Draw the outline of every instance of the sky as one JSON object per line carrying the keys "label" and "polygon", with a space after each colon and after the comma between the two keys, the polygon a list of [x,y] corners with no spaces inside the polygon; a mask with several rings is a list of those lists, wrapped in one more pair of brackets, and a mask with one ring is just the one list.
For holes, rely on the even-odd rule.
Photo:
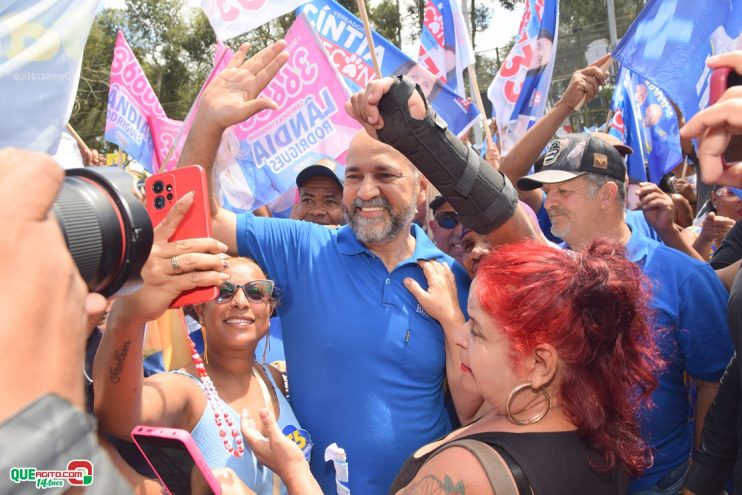
{"label": "sky", "polygon": [[[512,11],[502,8],[498,0],[487,0],[486,3],[492,5],[493,13],[491,19],[489,28],[483,32],[477,34],[476,41],[477,43],[476,52],[494,58],[496,47],[504,47],[516,33],[524,10],[524,4],[520,4]],[[412,47],[407,43],[403,43],[402,50],[411,58],[416,59],[418,54],[418,45],[416,42]],[[401,0],[401,7],[402,11],[409,0]],[[368,4],[374,4],[373,0]],[[503,58],[506,54],[501,53]]]}

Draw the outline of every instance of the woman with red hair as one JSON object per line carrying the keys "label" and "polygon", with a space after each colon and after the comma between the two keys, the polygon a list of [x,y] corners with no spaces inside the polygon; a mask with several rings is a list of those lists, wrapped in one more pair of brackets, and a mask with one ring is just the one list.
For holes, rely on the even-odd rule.
{"label": "woman with red hair", "polygon": [[[539,494],[626,494],[629,476],[638,475],[653,460],[636,422],[639,405],[648,402],[661,362],[650,330],[646,281],[639,267],[626,260],[621,244],[599,239],[582,252],[566,251],[530,242],[504,246],[481,262],[470,292],[468,307],[470,320],[464,324],[451,293],[452,276],[441,263],[424,262],[429,289],[408,285],[427,313],[441,322],[448,342],[455,335],[458,349],[448,348],[447,367],[458,363],[460,379],[450,384],[454,401],[467,394],[479,394],[485,404],[476,420],[415,452],[403,465],[389,492],[400,494],[416,493]],[[245,428],[246,438],[256,455],[285,479],[293,479],[299,493],[306,485],[308,470],[290,443],[282,439],[267,410],[259,415],[269,434],[265,438],[252,427]]]}

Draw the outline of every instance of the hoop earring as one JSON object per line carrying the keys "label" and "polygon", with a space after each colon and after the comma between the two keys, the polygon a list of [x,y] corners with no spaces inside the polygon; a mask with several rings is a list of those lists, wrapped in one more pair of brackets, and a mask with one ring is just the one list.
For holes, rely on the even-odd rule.
{"label": "hoop earring", "polygon": [[203,343],[203,359],[206,364],[208,364],[207,342],[206,332],[206,328],[202,323],[201,325],[201,332]]}
{"label": "hoop earring", "polygon": [[264,365],[266,361],[267,352],[270,350],[270,341],[269,339],[270,335],[270,331],[269,329],[266,335],[264,345],[264,349],[262,357],[262,364]]}
{"label": "hoop earring", "polygon": [[519,419],[512,414],[511,405],[514,398],[518,393],[527,388],[531,388],[533,390],[532,384],[528,382],[513,388],[508,397],[506,406],[509,419],[514,423],[520,425],[525,425],[534,424],[543,419],[550,409],[550,396],[547,390],[543,387],[540,391],[544,397],[546,404],[545,409],[533,417],[525,420]]}

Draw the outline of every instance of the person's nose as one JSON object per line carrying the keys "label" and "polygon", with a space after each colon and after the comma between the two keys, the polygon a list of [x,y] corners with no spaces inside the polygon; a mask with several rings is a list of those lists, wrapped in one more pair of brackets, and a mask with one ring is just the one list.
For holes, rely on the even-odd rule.
{"label": "person's nose", "polygon": [[380,191],[377,183],[373,177],[369,175],[363,177],[363,179],[360,185],[357,193],[357,197],[364,201],[372,199],[380,195]]}

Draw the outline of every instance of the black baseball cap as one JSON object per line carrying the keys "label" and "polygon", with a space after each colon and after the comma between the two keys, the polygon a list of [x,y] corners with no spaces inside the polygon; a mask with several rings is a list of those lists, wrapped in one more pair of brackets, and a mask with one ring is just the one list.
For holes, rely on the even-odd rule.
{"label": "black baseball cap", "polygon": [[564,137],[551,141],[543,158],[543,168],[538,172],[519,179],[517,185],[520,190],[532,190],[540,187],[544,184],[558,183],[570,180],[588,173],[608,176],[623,183],[626,175],[626,167],[621,155],[615,147],[600,139],[587,134],[569,134]]}
{"label": "black baseball cap", "polygon": [[334,172],[334,171],[325,165],[317,163],[309,166],[303,169],[296,177],[296,184],[298,188],[301,188],[307,180],[316,177],[326,177],[332,179],[342,191],[344,186],[342,181]]}
{"label": "black baseball cap", "polygon": [[448,202],[448,200],[442,195],[437,195],[429,204],[430,209],[434,212],[444,204]]}

